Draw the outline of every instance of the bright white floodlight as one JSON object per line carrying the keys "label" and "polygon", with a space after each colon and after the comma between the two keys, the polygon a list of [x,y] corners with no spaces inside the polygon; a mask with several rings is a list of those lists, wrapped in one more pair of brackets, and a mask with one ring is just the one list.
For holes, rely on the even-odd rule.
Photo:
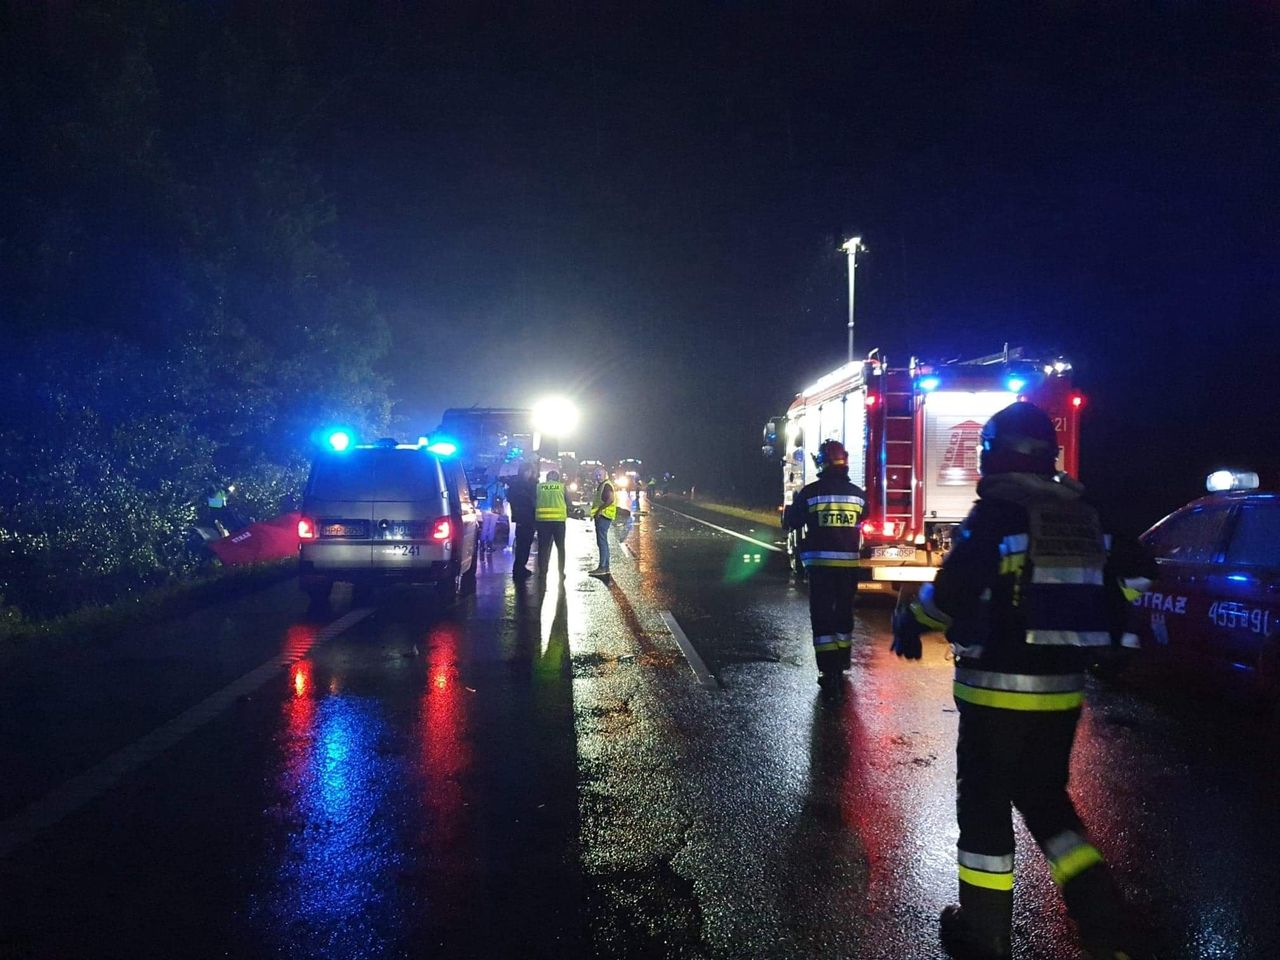
{"label": "bright white floodlight", "polygon": [[536,402],[532,409],[534,427],[541,435],[562,438],[572,434],[579,421],[579,411],[573,403],[564,397],[548,397]]}

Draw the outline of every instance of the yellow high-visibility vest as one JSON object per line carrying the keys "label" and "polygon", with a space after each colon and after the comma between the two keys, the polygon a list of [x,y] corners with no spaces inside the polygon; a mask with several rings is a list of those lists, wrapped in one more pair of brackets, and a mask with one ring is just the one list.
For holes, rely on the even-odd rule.
{"label": "yellow high-visibility vest", "polygon": [[538,484],[535,511],[535,521],[567,521],[567,506],[564,496],[564,484],[559,482],[547,481]]}
{"label": "yellow high-visibility vest", "polygon": [[[616,491],[612,482],[606,479],[597,488],[591,510],[591,516],[603,516],[611,521],[615,519],[617,514],[617,506]],[[614,491],[613,501],[606,505],[603,500],[605,487],[607,487]]]}

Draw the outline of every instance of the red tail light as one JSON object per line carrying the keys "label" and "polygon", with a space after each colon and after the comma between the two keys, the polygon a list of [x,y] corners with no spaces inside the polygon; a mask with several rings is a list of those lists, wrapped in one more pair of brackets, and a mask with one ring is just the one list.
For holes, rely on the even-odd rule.
{"label": "red tail light", "polygon": [[862,531],[864,535],[892,538],[904,532],[905,526],[895,521],[883,521],[878,523],[872,520],[862,522]]}
{"label": "red tail light", "polygon": [[1084,405],[1085,399],[1082,394],[1074,394],[1071,398],[1071,403],[1074,408],[1079,409]]}
{"label": "red tail light", "polygon": [[431,530],[431,540],[439,542],[447,541],[451,538],[452,530],[451,521],[447,518],[440,518],[433,523]]}
{"label": "red tail light", "polygon": [[306,517],[301,517],[298,522],[297,529],[299,539],[315,539],[317,535],[314,521]]}

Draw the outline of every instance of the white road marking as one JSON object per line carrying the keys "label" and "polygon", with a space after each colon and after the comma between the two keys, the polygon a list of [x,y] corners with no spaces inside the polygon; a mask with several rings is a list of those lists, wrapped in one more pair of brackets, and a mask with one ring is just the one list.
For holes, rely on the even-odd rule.
{"label": "white road marking", "polygon": [[711,523],[703,519],[684,513],[661,503],[662,508],[670,511],[680,516],[704,525],[720,532],[737,538],[774,552],[783,553],[782,548],[750,537],[733,530]]}
{"label": "white road marking", "polygon": [[635,555],[628,545],[623,541],[620,545],[622,550],[632,559],[636,559]]}
{"label": "white road marking", "polygon": [[684,655],[700,685],[711,688],[718,688],[719,684],[706,666],[704,662],[670,611],[664,610],[659,614]]}
{"label": "white road marking", "polygon": [[57,787],[19,813],[0,823],[0,860],[15,850],[105,793],[125,778],[223,712],[240,697],[259,688],[279,673],[305,656],[313,647],[333,639],[372,613],[374,608],[359,608],[351,611],[322,629],[310,641],[296,640],[281,654],[276,655],[176,717]]}

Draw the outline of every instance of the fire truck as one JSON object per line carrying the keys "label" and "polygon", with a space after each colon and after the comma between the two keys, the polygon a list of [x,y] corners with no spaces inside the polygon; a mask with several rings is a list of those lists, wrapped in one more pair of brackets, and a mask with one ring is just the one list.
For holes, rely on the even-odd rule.
{"label": "fire truck", "polygon": [[[849,452],[850,478],[867,493],[867,504],[862,521],[864,589],[889,592],[904,584],[932,580],[957,528],[976,498],[981,427],[992,414],[1018,399],[1032,401],[1053,419],[1059,441],[1058,468],[1074,475],[1078,469],[1080,417],[1085,398],[1071,384],[1071,364],[1061,356],[1038,361],[1006,346],[1000,353],[967,360],[929,362],[913,357],[905,366],[893,367],[875,350],[865,360],[846,363],[798,394],[784,417],[771,420],[765,427],[765,452],[782,461],[783,508],[817,475],[813,456],[824,439],[840,440]],[[800,572],[794,533],[787,539],[794,570]]]}

